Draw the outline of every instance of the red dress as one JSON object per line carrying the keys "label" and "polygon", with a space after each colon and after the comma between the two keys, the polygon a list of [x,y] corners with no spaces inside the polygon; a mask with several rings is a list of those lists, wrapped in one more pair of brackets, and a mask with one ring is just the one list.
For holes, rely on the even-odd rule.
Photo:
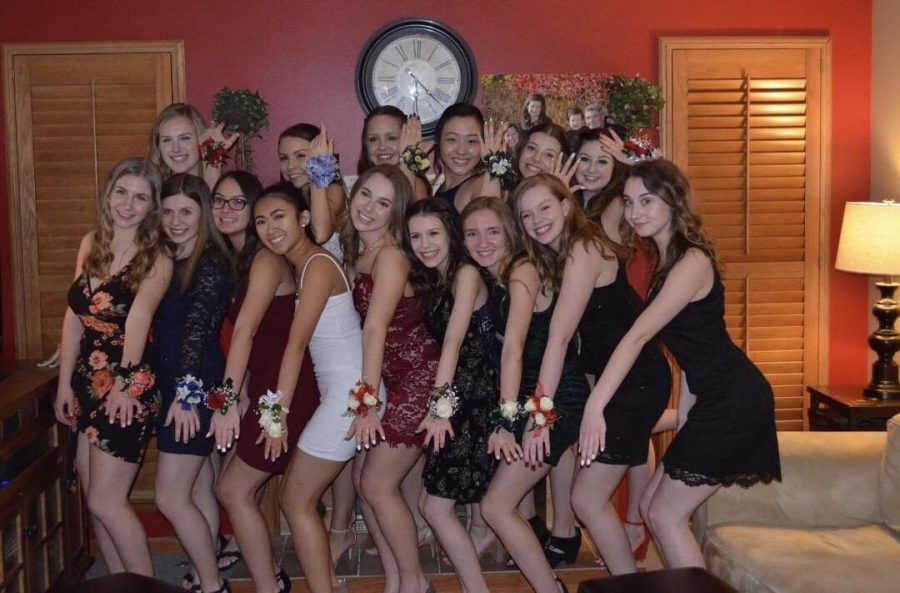
{"label": "red dress", "polygon": [[[387,394],[387,403],[382,423],[387,441],[390,446],[412,446],[421,447],[424,441],[424,433],[416,434],[416,429],[427,412],[428,397],[433,386],[440,355],[440,345],[430,337],[425,327],[423,314],[415,298],[403,296],[398,304],[388,328],[385,343],[382,378]],[[357,273],[353,294],[355,304],[364,323],[374,285],[373,280],[369,274]]]}

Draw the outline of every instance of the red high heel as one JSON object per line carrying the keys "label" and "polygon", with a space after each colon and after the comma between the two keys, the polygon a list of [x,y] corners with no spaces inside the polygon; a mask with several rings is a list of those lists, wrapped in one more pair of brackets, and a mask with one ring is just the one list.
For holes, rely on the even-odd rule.
{"label": "red high heel", "polygon": [[650,541],[649,534],[643,521],[630,521],[626,519],[623,519],[623,523],[632,526],[641,527],[643,534],[643,538],[636,544],[630,541],[632,552],[636,560],[645,560]]}

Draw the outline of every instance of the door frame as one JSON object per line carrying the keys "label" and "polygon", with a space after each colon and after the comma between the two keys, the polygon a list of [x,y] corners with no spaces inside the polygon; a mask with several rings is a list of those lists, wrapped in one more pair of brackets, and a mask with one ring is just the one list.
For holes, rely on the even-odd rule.
{"label": "door frame", "polygon": [[[173,102],[183,101],[185,96],[184,42],[179,40],[165,41],[137,41],[78,43],[30,43],[2,45],[2,77],[4,89],[4,119],[6,134],[7,197],[9,220],[11,267],[9,276],[12,283],[13,305],[13,328],[16,359],[40,356],[41,340],[38,322],[28,311],[28,304],[39,300],[37,281],[38,276],[37,261],[33,253],[33,243],[30,239],[36,235],[37,223],[34,196],[35,191],[34,178],[24,167],[27,157],[20,154],[16,123],[18,113],[23,107],[16,101],[14,59],[19,56],[38,55],[127,54],[146,53],[169,54],[171,62]],[[31,137],[24,137],[20,143],[30,147]]]}

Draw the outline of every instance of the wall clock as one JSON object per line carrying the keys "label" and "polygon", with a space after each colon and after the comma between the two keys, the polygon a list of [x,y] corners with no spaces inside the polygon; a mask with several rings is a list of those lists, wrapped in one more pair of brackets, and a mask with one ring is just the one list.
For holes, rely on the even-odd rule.
{"label": "wall clock", "polygon": [[431,137],[438,119],[446,107],[458,102],[472,102],[477,90],[477,74],[475,62],[468,47],[458,35],[446,26],[429,19],[411,18],[392,23],[375,33],[362,50],[356,68],[356,89],[359,100],[367,112],[379,106],[393,105],[407,114],[418,114],[423,124],[423,135]]}

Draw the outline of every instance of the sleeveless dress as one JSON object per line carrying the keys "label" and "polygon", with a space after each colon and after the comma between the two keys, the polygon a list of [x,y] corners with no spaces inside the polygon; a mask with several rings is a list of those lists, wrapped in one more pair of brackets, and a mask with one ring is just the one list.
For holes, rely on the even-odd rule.
{"label": "sleeveless dress", "polygon": [[[382,423],[387,441],[390,446],[421,447],[424,441],[424,433],[415,434],[416,429],[427,412],[428,397],[433,386],[440,355],[440,346],[430,337],[425,329],[423,315],[416,298],[403,296],[397,306],[388,328],[385,343],[382,377],[387,394],[387,400]],[[370,275],[357,272],[353,294],[354,303],[364,323],[374,287],[374,281]]]}
{"label": "sleeveless dress", "polygon": [[[360,318],[354,304],[352,291],[347,283],[347,292],[329,298],[317,323],[309,343],[309,351],[315,366],[315,379],[321,394],[318,407],[300,436],[298,447],[308,454],[317,458],[342,462],[350,459],[356,454],[356,441],[344,438],[354,418],[347,413],[348,394],[362,375],[362,335]],[[343,277],[343,272],[337,262],[325,254],[314,254],[307,260],[306,267],[314,257],[325,257],[335,265]],[[384,389],[382,385],[379,399],[385,401]],[[301,289],[306,270],[305,266],[300,279]]]}
{"label": "sleeveless dress", "polygon": [[[685,373],[690,390],[696,397],[696,402],[689,412],[687,420],[668,449],[662,461],[668,475],[691,486],[739,484],[746,487],[759,481],[768,482],[781,477],[775,425],[773,393],[768,382],[759,370],[732,341],[726,330],[724,319],[724,289],[717,269],[713,285],[708,295],[687,305],[659,333]],[[655,290],[648,298],[651,303],[657,294]]]}
{"label": "sleeveless dress", "polygon": [[476,173],[464,179],[459,183],[451,188],[443,188],[443,186],[434,193],[434,198],[442,200],[446,202],[455,209],[455,201],[456,195],[462,186],[471,179],[481,173]]}
{"label": "sleeveless dress", "polygon": [[[491,411],[497,405],[499,386],[499,368],[493,356],[495,331],[489,303],[473,312],[466,335],[461,345],[454,379],[460,406],[450,420],[456,438],[447,440],[444,447],[436,454],[429,449],[423,473],[425,490],[431,495],[454,500],[462,504],[479,502],[488,488],[496,465],[495,460],[487,451],[487,443],[491,429],[489,419]],[[453,295],[446,295],[433,310],[426,311],[425,320],[428,331],[438,343],[443,343],[454,302]]]}
{"label": "sleeveless dress", "polygon": [[[279,456],[274,462],[264,457],[264,445],[255,443],[262,430],[258,423],[256,408],[259,398],[269,390],[276,390],[283,355],[288,339],[295,306],[295,294],[275,295],[261,320],[254,336],[247,366],[247,394],[250,405],[241,420],[240,430],[241,438],[237,440],[236,453],[241,460],[251,467],[267,473],[280,474],[286,470],[293,448]],[[293,439],[299,436],[318,406],[319,394],[315,379],[312,359],[306,351],[289,410],[286,423],[289,437]],[[243,290],[234,307],[238,312],[246,294]]]}
{"label": "sleeveless dress", "polygon": [[[84,327],[78,357],[75,363],[71,379],[78,431],[84,433],[90,443],[108,454],[132,463],[140,463],[153,430],[154,423],[159,411],[159,394],[156,385],[138,398],[143,409],[134,416],[131,425],[122,428],[118,422],[110,424],[105,407],[105,398],[114,386],[117,370],[121,362],[125,338],[125,323],[135,296],[124,286],[131,271],[130,262],[115,275],[91,288],[89,276],[82,274],[71,286],[67,294],[68,305]],[[145,344],[140,364],[149,364],[152,359],[151,345],[149,339]]]}
{"label": "sleeveless dress", "polygon": [[[637,465],[647,462],[648,444],[652,430],[665,408],[671,393],[672,381],[669,365],[656,342],[649,342],[643,349],[619,388],[608,403],[604,411],[607,428],[605,449],[594,458],[601,463]],[[578,328],[581,344],[581,350],[578,362],[582,372],[599,377],[620,341],[632,326],[643,306],[641,299],[628,282],[624,263],[620,260],[615,279],[611,284],[594,288]]]}
{"label": "sleeveless dress", "polygon": [[[584,374],[576,368],[577,356],[576,344],[574,340],[568,345],[558,387],[553,399],[558,416],[556,423],[550,433],[550,455],[543,460],[554,467],[566,449],[577,441],[583,411],[590,389]],[[523,348],[522,359],[523,370],[519,393],[519,402],[523,403],[535,390],[548,337],[550,324],[557,299],[555,294],[552,301],[546,310],[533,312]],[[510,303],[504,290],[497,288],[493,302],[495,323],[498,337],[502,340],[508,318]],[[520,442],[524,432],[527,418],[521,418],[517,431],[517,437]]]}
{"label": "sleeveless dress", "polygon": [[176,380],[188,374],[201,379],[205,388],[220,382],[224,372],[225,361],[219,341],[220,328],[230,301],[229,269],[225,257],[209,248],[202,254],[189,286],[185,292],[181,292],[180,273],[188,259],[175,260],[172,280],[157,310],[153,320],[154,364],[162,400],[156,428],[159,452],[207,456],[213,451],[214,441],[207,436],[213,412],[203,405],[197,406],[201,429],[189,443],[175,442],[175,425],[164,426],[167,413],[175,397]]}

